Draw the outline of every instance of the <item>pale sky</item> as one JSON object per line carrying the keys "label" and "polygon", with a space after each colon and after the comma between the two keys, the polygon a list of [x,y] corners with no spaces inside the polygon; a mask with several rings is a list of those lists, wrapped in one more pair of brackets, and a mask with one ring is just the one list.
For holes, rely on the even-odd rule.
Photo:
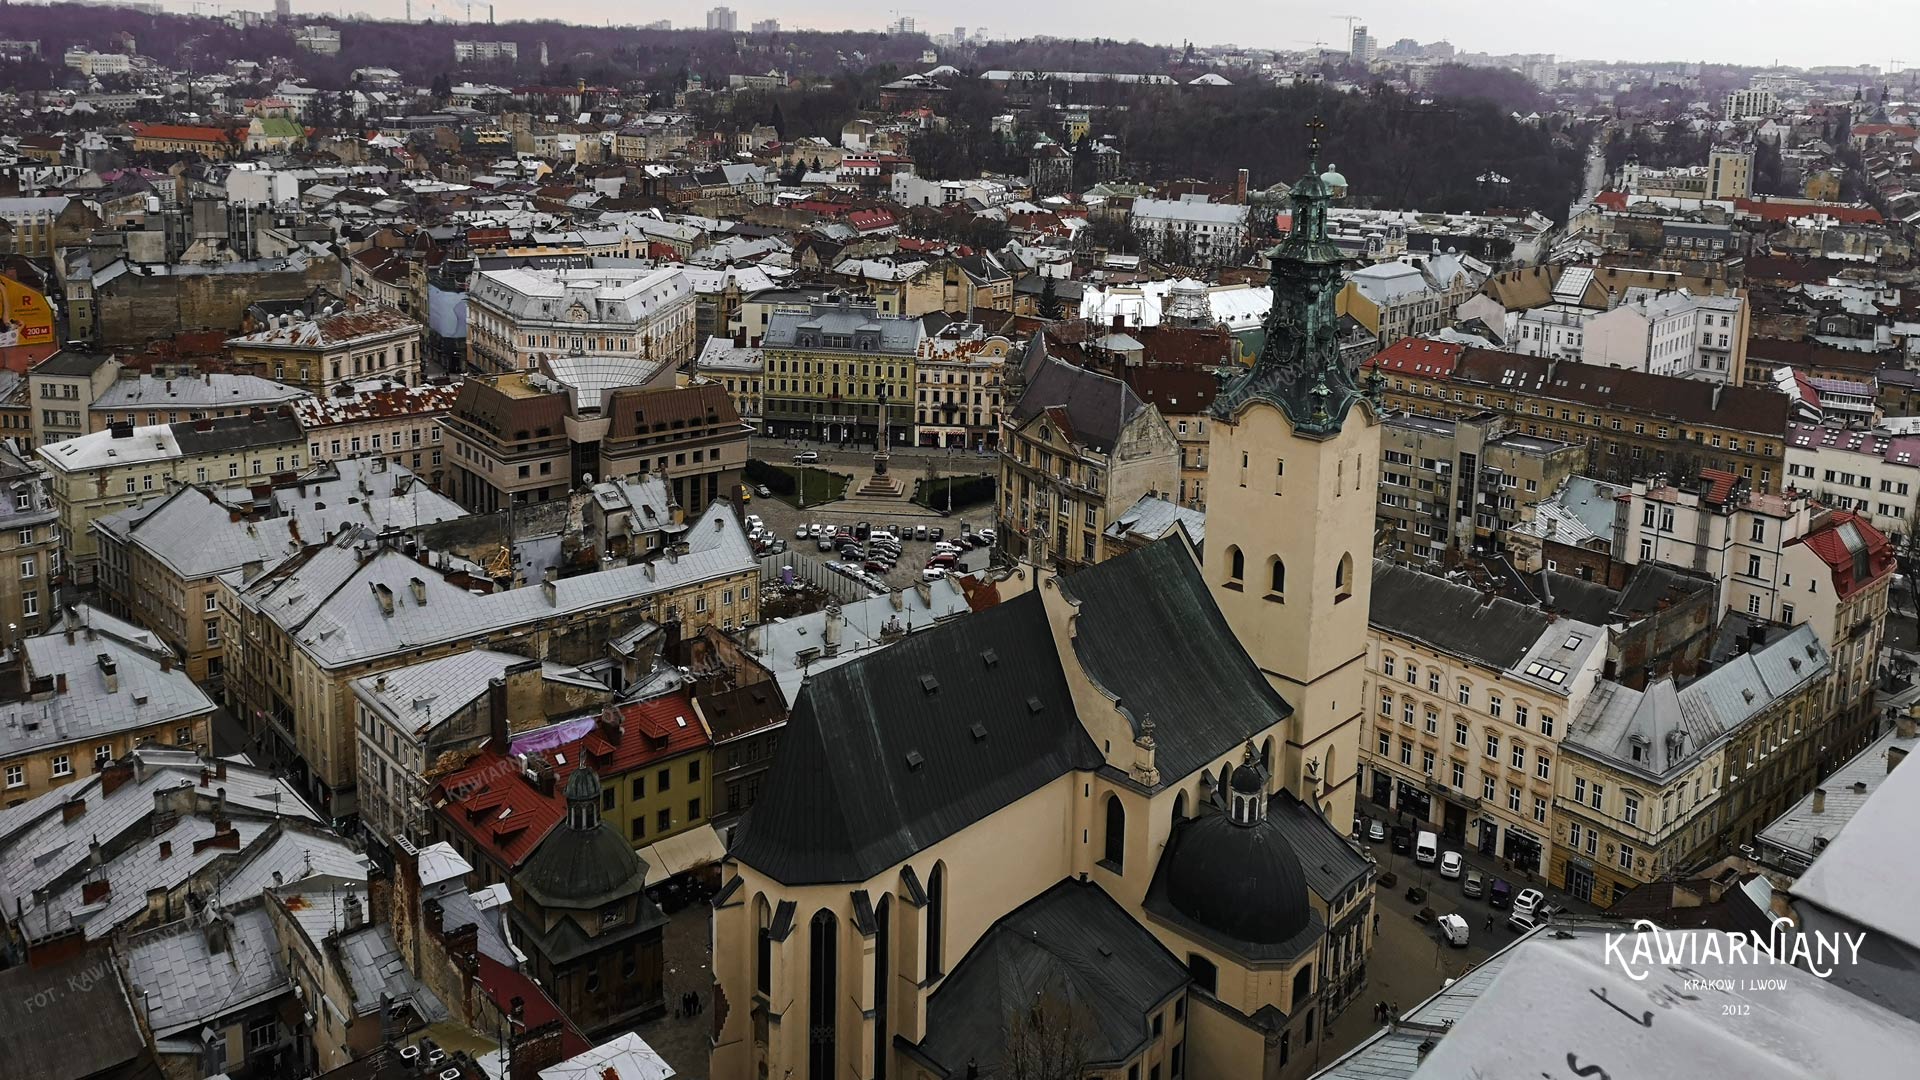
{"label": "pale sky", "polygon": [[[914,17],[923,33],[951,32],[961,9],[970,29],[984,26],[996,37],[1106,37],[1164,43],[1237,43],[1253,47],[1301,49],[1323,40],[1328,47],[1343,47],[1347,24],[1331,14],[1359,14],[1382,46],[1407,36],[1425,43],[1445,38],[1465,52],[1551,52],[1564,59],[1685,60],[1763,65],[1776,62],[1798,66],[1875,64],[1884,70],[1892,59],[1920,67],[1920,3],[1910,0],[1695,0],[1689,4],[1666,0],[1534,0],[1522,3],[1490,3],[1483,0],[1338,0],[1322,5],[1287,0],[975,0],[960,6],[900,0],[731,0],[742,30],[755,20],[777,17],[785,29],[879,29],[897,12]],[[496,19],[561,18],[577,22],[639,24],[665,18],[678,26],[703,25],[711,0],[665,3],[655,0],[494,0]],[[296,14],[354,11],[396,17],[406,0],[293,0]],[[462,0],[412,0],[413,16],[421,20],[437,10],[458,21],[469,8]],[[265,0],[229,0],[229,6],[271,7]],[[485,1],[471,4],[474,19],[485,22]],[[164,0],[171,7],[183,7],[187,0]]]}

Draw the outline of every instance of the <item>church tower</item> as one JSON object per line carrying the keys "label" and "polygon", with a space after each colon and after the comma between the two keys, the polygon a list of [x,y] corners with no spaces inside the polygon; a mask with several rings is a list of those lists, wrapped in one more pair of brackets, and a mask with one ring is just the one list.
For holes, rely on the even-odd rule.
{"label": "church tower", "polygon": [[1342,285],[1341,253],[1327,238],[1328,205],[1346,186],[1345,178],[1318,165],[1320,121],[1312,121],[1309,170],[1293,189],[1293,229],[1281,244],[1267,252],[1274,300],[1264,325],[1265,344],[1252,368],[1223,387],[1212,408],[1204,572],[1209,588],[1242,645],[1295,710],[1286,727],[1286,745],[1272,765],[1272,782],[1320,808],[1343,831],[1353,813],[1361,722],[1380,446],[1377,380],[1366,386],[1338,357],[1335,297]]}

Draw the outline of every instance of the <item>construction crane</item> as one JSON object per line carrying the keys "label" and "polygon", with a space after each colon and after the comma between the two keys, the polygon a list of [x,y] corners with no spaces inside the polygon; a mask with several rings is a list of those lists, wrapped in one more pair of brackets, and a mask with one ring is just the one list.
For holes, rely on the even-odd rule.
{"label": "construction crane", "polygon": [[1328,16],[1336,20],[1343,21],[1346,25],[1346,40],[1349,44],[1350,51],[1354,25],[1364,20],[1365,16],[1348,14],[1339,14]]}

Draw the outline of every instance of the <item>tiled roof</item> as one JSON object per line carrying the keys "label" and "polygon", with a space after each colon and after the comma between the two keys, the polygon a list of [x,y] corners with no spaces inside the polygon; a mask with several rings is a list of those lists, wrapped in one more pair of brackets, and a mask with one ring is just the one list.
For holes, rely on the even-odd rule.
{"label": "tiled roof", "polygon": [[369,306],[292,321],[286,326],[276,325],[227,341],[228,347],[261,348],[332,349],[367,339],[420,331],[420,324],[393,309],[377,305]]}
{"label": "tiled roof", "polygon": [[1712,384],[1695,380],[1468,347],[1449,380],[1457,385],[1529,395],[1593,407],[1628,411],[1778,438],[1785,431],[1788,415],[1788,398],[1774,390]]}
{"label": "tiled roof", "polygon": [[225,145],[230,134],[243,143],[248,130],[245,126],[228,129],[212,126],[151,123],[136,123],[131,126],[135,137],[169,141],[194,141],[214,143]]}
{"label": "tiled roof", "polygon": [[1407,336],[1368,360],[1367,366],[1386,372],[1392,372],[1439,379],[1450,378],[1466,346]]}
{"label": "tiled roof", "polygon": [[272,406],[309,399],[308,393],[302,389],[252,375],[211,372],[173,378],[123,371],[118,379],[103,391],[90,407],[90,411],[187,410],[207,408],[245,408],[255,406]]}
{"label": "tiled roof", "polygon": [[157,1039],[163,1039],[217,1020],[290,989],[292,984],[280,959],[280,950],[268,913],[257,901],[242,909],[226,912],[226,941],[217,952],[208,940],[215,931],[200,917],[185,918],[130,937],[125,947],[128,980],[145,1004],[147,1021]]}
{"label": "tiled roof", "polygon": [[1843,600],[1891,573],[1896,562],[1891,545],[1885,536],[1865,519],[1849,511],[1834,510],[1820,526],[1789,544],[1804,544],[1831,568],[1834,586]]}
{"label": "tiled roof", "polygon": [[460,394],[460,383],[449,382],[444,384],[398,385],[391,386],[368,384],[347,396],[308,397],[294,404],[295,418],[303,429],[308,430],[338,424],[351,424],[374,420],[431,416],[448,412]]}
{"label": "tiled roof", "polygon": [[584,763],[610,785],[626,774],[695,750],[711,741],[685,690],[615,708],[623,723],[617,731],[603,721],[593,725],[586,737],[544,752],[553,765],[553,793],[542,793],[513,761],[492,748],[475,757],[464,768],[439,780],[429,798],[443,817],[508,868],[519,868],[534,852],[565,814],[564,790],[572,773]]}

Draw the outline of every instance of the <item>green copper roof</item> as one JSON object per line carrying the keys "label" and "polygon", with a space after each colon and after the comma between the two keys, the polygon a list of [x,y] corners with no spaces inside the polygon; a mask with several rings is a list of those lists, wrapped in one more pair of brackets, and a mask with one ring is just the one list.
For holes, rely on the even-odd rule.
{"label": "green copper roof", "polygon": [[1268,251],[1273,303],[1263,325],[1264,343],[1252,368],[1223,388],[1213,404],[1214,415],[1231,421],[1256,400],[1282,409],[1298,434],[1325,437],[1338,433],[1354,404],[1376,407],[1376,388],[1369,388],[1339,359],[1336,297],[1342,285],[1342,253],[1327,238],[1327,211],[1334,194],[1322,177],[1318,162],[1320,123],[1317,118],[1307,126],[1314,132],[1306,174],[1291,189],[1294,213],[1291,231],[1282,243]]}

